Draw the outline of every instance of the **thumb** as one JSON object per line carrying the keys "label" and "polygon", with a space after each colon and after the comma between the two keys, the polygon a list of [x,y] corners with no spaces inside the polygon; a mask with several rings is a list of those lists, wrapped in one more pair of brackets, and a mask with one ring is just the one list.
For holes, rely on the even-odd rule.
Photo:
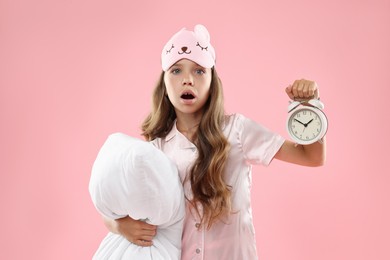
{"label": "thumb", "polygon": [[292,85],[289,85],[289,86],[285,88],[285,91],[287,95],[288,95],[291,100],[294,100],[294,96],[292,92]]}

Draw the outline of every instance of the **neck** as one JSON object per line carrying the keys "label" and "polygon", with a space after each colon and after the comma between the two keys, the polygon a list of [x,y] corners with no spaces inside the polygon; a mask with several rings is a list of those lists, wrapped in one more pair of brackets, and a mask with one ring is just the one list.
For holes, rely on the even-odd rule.
{"label": "neck", "polygon": [[176,126],[178,131],[182,133],[185,136],[191,141],[194,141],[194,138],[201,120],[201,116],[186,116],[178,115],[177,113],[177,121]]}

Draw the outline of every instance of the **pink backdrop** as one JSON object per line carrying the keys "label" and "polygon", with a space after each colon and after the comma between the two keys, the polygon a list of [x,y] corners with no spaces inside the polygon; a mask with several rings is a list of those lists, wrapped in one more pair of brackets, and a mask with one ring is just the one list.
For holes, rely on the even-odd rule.
{"label": "pink backdrop", "polygon": [[191,28],[197,23],[204,23],[208,28],[217,51],[217,68],[224,83],[227,112],[239,112],[286,136],[285,124],[287,99],[283,88],[296,79],[304,77],[318,82],[330,122],[327,165],[320,168],[304,168],[275,161],[267,168],[259,166],[254,168],[253,185],[253,207],[259,256],[266,260],[345,260],[390,259],[390,205],[388,152],[389,146],[389,109],[385,106],[390,96],[390,0],[328,1],[299,0],[295,1],[255,1],[243,0],[230,3],[205,0],[194,1],[106,1],[0,0],[0,144],[1,259],[90,259],[106,231],[90,200],[88,186],[91,166],[100,147],[108,134],[119,131],[139,137],[139,125],[148,112],[152,87],[160,71],[160,51],[167,38],[184,26]]}

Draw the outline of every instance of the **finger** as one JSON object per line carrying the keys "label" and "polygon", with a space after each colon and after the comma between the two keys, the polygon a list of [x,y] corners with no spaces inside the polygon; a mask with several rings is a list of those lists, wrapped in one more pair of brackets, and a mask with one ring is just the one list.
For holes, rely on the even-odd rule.
{"label": "finger", "polygon": [[313,98],[319,98],[319,90],[318,86],[316,82],[313,82],[313,92],[312,94]]}
{"label": "finger", "polygon": [[307,98],[315,98],[315,96],[317,88],[317,84],[313,81],[307,81],[307,86],[305,91],[304,91],[306,99]]}
{"label": "finger", "polygon": [[151,230],[156,229],[156,226],[154,225],[149,224],[142,220],[134,220],[134,222],[137,228],[140,229],[147,229]]}
{"label": "finger", "polygon": [[290,97],[289,98],[293,100],[294,98],[294,96],[292,92],[292,87],[290,84],[288,87],[287,86],[285,90],[286,94]]}
{"label": "finger", "polygon": [[309,87],[306,92],[306,97],[314,97],[314,87]]}
{"label": "finger", "polygon": [[154,232],[157,228],[157,226],[146,223],[142,223],[140,226],[141,229],[146,230],[154,230]]}
{"label": "finger", "polygon": [[157,230],[142,230],[141,232],[140,230],[140,235],[153,236],[155,236],[157,232],[155,231]]}
{"label": "finger", "polygon": [[150,241],[146,240],[139,239],[141,240],[137,240],[136,239],[135,244],[142,247],[149,247],[153,245],[153,243],[150,239]]}
{"label": "finger", "polygon": [[292,90],[293,98],[298,97],[299,97],[298,91],[298,87],[300,83],[300,82],[299,80],[295,80],[292,86]]}
{"label": "finger", "polygon": [[319,99],[320,97],[318,85],[316,89],[314,92],[314,98]]}
{"label": "finger", "polygon": [[298,97],[302,98],[305,97],[304,93],[305,87],[306,89],[306,84],[305,80],[301,80],[301,82],[300,80],[297,87]]}
{"label": "finger", "polygon": [[153,240],[155,236],[153,235],[143,235],[141,236],[140,236],[136,239],[140,240],[151,241]]}
{"label": "finger", "polygon": [[307,98],[311,96],[311,92],[315,92],[311,89],[313,89],[313,87],[311,83],[312,82],[305,81],[304,84],[302,92],[302,97]]}

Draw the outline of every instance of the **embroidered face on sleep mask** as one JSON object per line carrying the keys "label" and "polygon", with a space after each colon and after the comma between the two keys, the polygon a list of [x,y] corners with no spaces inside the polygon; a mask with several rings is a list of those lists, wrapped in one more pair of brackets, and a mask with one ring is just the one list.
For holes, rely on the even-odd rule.
{"label": "embroidered face on sleep mask", "polygon": [[199,24],[194,27],[194,31],[190,31],[184,28],[171,37],[171,38],[164,47],[161,55],[162,69],[166,71],[174,64],[178,61],[185,58],[190,60],[206,68],[212,68],[215,64],[215,52],[214,48],[210,45],[210,36],[208,30],[202,25]]}

